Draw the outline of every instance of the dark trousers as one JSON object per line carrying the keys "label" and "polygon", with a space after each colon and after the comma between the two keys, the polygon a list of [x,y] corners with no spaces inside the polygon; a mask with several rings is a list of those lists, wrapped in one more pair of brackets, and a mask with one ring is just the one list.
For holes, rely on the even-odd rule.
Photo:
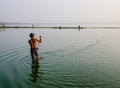
{"label": "dark trousers", "polygon": [[31,50],[31,56],[33,60],[38,60],[39,56],[38,55],[38,48],[31,48],[30,52]]}

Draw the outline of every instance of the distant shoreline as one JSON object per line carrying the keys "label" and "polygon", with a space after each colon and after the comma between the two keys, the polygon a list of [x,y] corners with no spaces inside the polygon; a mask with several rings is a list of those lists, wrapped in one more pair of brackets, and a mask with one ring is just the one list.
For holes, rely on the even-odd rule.
{"label": "distant shoreline", "polygon": [[53,27],[45,26],[33,26],[35,25],[29,26],[10,26],[3,24],[1,26],[0,24],[0,28],[38,28],[51,29],[120,29],[120,27],[101,27],[103,26],[99,27],[101,26],[97,27],[82,27],[79,25],[75,27],[71,27],[67,26],[69,27],[65,26],[57,26]]}

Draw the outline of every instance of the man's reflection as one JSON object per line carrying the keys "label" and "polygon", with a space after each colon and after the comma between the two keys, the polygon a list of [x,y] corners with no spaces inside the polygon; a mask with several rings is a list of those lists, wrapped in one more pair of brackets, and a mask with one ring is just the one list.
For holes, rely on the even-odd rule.
{"label": "man's reflection", "polygon": [[30,74],[31,78],[30,81],[35,82],[37,81],[40,75],[40,74],[39,70],[40,66],[38,61],[32,61],[32,63],[31,67],[32,71],[31,72],[33,73]]}

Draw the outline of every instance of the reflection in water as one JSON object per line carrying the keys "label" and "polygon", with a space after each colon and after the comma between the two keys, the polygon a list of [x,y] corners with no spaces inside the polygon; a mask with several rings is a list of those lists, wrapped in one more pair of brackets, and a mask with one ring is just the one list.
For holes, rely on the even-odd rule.
{"label": "reflection in water", "polygon": [[31,67],[32,71],[31,70],[32,73],[30,75],[31,77],[30,81],[35,82],[38,80],[39,76],[39,70],[40,66],[38,61],[32,61],[32,63]]}

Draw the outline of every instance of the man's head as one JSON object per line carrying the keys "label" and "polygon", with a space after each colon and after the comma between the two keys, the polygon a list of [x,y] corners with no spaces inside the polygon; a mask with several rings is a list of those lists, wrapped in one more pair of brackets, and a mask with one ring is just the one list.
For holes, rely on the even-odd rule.
{"label": "man's head", "polygon": [[34,33],[30,33],[30,35],[29,35],[31,38],[35,36],[35,34]]}

